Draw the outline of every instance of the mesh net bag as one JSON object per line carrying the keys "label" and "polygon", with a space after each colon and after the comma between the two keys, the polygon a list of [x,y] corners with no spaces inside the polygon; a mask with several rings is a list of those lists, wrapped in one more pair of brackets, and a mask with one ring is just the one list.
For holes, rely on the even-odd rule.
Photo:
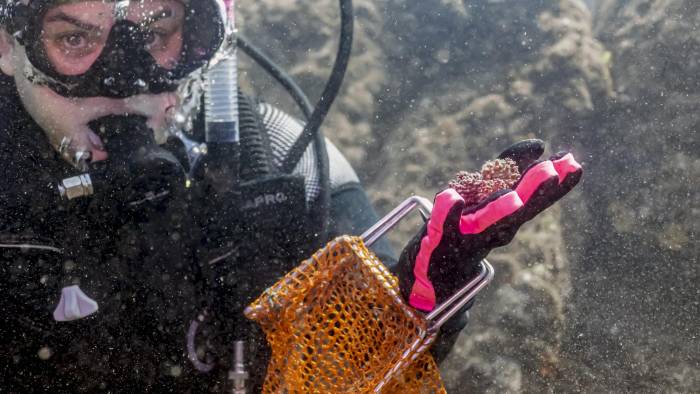
{"label": "mesh net bag", "polygon": [[403,301],[398,292],[398,283],[374,254],[366,248],[361,238],[344,236],[335,239],[266,291],[244,311],[247,317],[257,322],[265,332],[272,351],[263,393],[445,393],[436,364],[427,350],[436,337],[427,330],[428,322]]}

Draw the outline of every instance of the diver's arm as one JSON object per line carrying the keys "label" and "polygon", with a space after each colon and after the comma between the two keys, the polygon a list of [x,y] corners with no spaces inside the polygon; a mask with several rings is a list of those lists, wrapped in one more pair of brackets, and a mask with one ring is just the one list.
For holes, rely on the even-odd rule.
{"label": "diver's arm", "polygon": [[[479,175],[465,174],[462,183],[456,182],[436,196],[431,217],[402,251],[396,270],[403,297],[417,309],[429,312],[445,302],[479,273],[481,262],[494,248],[508,244],[522,225],[553,204],[575,187],[582,175],[582,168],[570,153],[563,152],[543,161],[536,161],[544,152],[544,142],[537,140],[527,140],[511,146],[499,156],[500,162],[491,162]],[[465,318],[464,313],[449,322],[442,330],[444,342],[448,342],[447,349],[452,346],[459,332],[459,320]],[[439,345],[434,349],[439,360],[445,352]],[[495,190],[496,180],[501,181],[502,188]],[[508,185],[506,178],[514,182]],[[494,183],[488,185],[484,179]]]}
{"label": "diver's arm", "polygon": [[[360,235],[379,220],[377,215],[360,183],[359,179],[351,165],[344,156],[331,141],[326,140],[326,149],[328,154],[331,202],[330,206],[328,235],[331,239],[340,235]],[[300,134],[304,126],[296,119],[275,107],[266,103],[261,103],[259,109],[261,118],[270,142],[271,152],[276,161],[280,161],[287,156],[289,150]],[[310,146],[301,159],[294,174],[304,176],[308,203],[314,201],[319,195],[319,191],[322,186],[320,181],[314,147]],[[398,259],[387,241],[381,240],[372,249],[384,263],[392,269]]]}
{"label": "diver's arm", "polygon": [[[359,235],[376,223],[379,219],[364,190],[358,181],[343,185],[331,193],[331,207],[330,220],[331,226],[330,235],[335,236],[344,234]],[[470,303],[444,325],[441,329],[440,334],[431,348],[431,352],[436,362],[441,363],[453,347],[460,333],[468,323],[469,311],[473,303]],[[371,249],[388,268],[393,271],[396,267],[396,255],[386,239],[380,239]]]}
{"label": "diver's arm", "polygon": [[[333,237],[341,235],[360,235],[380,220],[377,214],[370,202],[363,188],[359,182],[354,182],[343,185],[331,193],[330,218],[330,229],[329,234]],[[395,253],[386,239],[381,239],[370,248],[390,270],[394,268],[397,260]]]}
{"label": "diver's arm", "polygon": [[[331,194],[329,222],[330,224],[329,233],[331,237],[342,235],[360,235],[380,220],[359,179],[351,165],[338,149],[328,140],[327,147],[329,159]],[[469,303],[454,317],[447,322],[441,329],[440,334],[430,349],[436,362],[440,363],[449,353],[453,347],[460,333],[466,326],[468,322],[468,312],[473,304]],[[382,238],[370,248],[384,264],[395,274],[397,273],[397,256],[386,238]]]}
{"label": "diver's arm", "polygon": [[[329,237],[343,235],[360,235],[377,222],[379,218],[353,168],[344,156],[330,141],[326,141],[329,161],[330,191]],[[263,123],[269,136],[273,156],[284,158],[291,144],[298,136],[303,128],[300,122],[271,105],[262,103],[259,108]],[[436,361],[441,362],[452,348],[459,334],[467,323],[469,305],[444,325],[431,351]],[[319,196],[317,191],[320,186],[312,146],[307,151],[297,169],[297,173],[306,179],[307,196],[312,201]],[[395,274],[397,270],[397,256],[386,239],[380,239],[371,249],[384,264]]]}

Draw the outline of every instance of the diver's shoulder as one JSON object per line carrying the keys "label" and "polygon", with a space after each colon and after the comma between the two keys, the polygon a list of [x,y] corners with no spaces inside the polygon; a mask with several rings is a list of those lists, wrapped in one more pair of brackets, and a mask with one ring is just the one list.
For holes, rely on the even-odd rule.
{"label": "diver's shoulder", "polygon": [[[300,136],[304,128],[304,124],[296,118],[269,103],[259,102],[258,108],[263,125],[269,138],[274,164],[279,168],[289,152],[294,143]],[[325,139],[329,163],[330,183],[332,189],[351,183],[359,183],[359,179],[352,166],[339,149],[330,140]],[[318,179],[317,169],[318,165],[313,144],[308,147],[297,166],[294,172],[309,178]]]}

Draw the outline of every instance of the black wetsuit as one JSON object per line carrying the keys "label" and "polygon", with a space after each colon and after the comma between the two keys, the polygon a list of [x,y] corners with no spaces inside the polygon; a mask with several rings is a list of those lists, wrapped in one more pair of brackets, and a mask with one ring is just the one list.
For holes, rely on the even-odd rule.
{"label": "black wetsuit", "polygon": [[[207,232],[192,214],[211,202],[188,198],[149,208],[134,215],[115,214],[107,204],[79,203],[67,206],[59,202],[53,183],[76,172],[56,155],[42,132],[23,109],[14,92],[0,98],[0,159],[4,174],[0,200],[0,311],[4,320],[0,330],[0,386],[3,392],[64,392],[87,391],[130,392],[204,392],[221,390],[226,383],[223,368],[206,374],[195,370],[186,355],[186,333],[190,323],[206,308],[213,317],[207,324],[216,355],[226,360],[232,340],[245,340],[252,386],[259,387],[264,376],[268,349],[261,331],[242,316],[241,310],[261,292],[313,252],[313,234],[305,234],[303,229],[285,235],[252,224],[230,238],[226,248],[207,249]],[[359,234],[378,219],[353,170],[333,145],[329,145],[331,193],[329,238],[341,234]],[[268,138],[268,151],[276,165],[299,132],[302,125],[268,105],[259,105],[259,115]],[[52,314],[60,298],[62,288],[76,284],[100,305],[98,313],[73,322],[56,322]],[[305,180],[308,207],[318,195],[318,177],[311,148],[295,172]],[[434,349],[438,359],[447,352],[466,321],[464,316],[453,321]],[[393,254],[385,244],[375,250],[387,265],[393,265]],[[301,208],[300,217],[312,217],[314,213]],[[214,277],[208,263],[215,261]]]}

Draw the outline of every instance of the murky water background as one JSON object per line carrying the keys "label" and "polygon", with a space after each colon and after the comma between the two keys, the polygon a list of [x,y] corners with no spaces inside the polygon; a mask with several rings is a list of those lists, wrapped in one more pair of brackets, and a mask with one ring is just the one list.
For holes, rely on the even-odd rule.
{"label": "murky water background", "polygon": [[[587,170],[583,183],[563,202],[524,227],[514,243],[490,255],[498,277],[473,310],[472,321],[443,370],[449,392],[697,392],[700,387],[700,297],[697,238],[700,208],[700,167],[698,131],[700,121],[700,3],[690,0],[563,0],[557,1],[355,0],[358,36],[345,88],[323,130],[351,159],[382,214],[413,193],[431,197],[459,170],[472,170],[513,142],[534,136],[548,141],[549,154],[564,149],[573,150]],[[338,19],[335,0],[305,2],[262,0],[241,3],[241,29],[301,82],[313,98],[318,95],[335,56]],[[294,109],[281,92],[248,64],[241,75],[257,82],[247,85],[268,101]],[[410,229],[393,234],[396,246],[407,239]]]}

